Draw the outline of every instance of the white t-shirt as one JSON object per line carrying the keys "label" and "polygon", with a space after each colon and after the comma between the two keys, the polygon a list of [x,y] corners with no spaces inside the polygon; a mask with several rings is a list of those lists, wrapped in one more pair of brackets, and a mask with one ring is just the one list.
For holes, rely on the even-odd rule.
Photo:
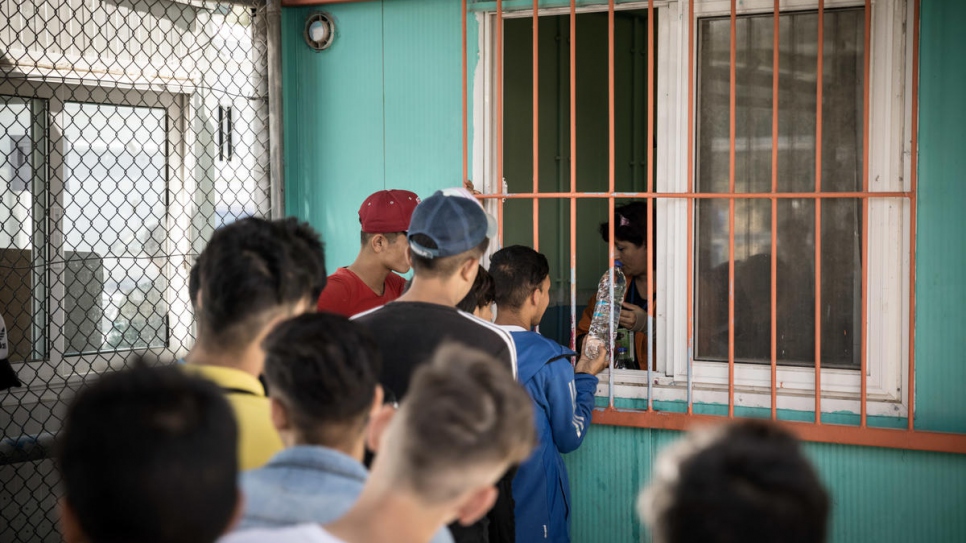
{"label": "white t-shirt", "polygon": [[302,524],[288,527],[272,529],[256,529],[234,532],[224,536],[218,540],[218,543],[345,543],[344,541],[333,536],[318,524]]}

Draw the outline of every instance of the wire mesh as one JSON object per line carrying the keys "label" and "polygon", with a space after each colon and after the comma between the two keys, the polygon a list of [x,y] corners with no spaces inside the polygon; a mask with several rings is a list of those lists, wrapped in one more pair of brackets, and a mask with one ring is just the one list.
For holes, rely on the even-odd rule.
{"label": "wire mesh", "polygon": [[0,403],[0,542],[59,541],[55,509],[59,480],[48,450],[62,422],[64,403],[81,384],[103,372],[122,367],[134,352],[147,352],[171,362],[184,355],[193,341],[193,319],[187,284],[191,265],[214,229],[243,215],[270,215],[268,64],[265,2],[256,0],[225,2],[194,0],[0,0],[0,313],[5,321],[11,364],[23,386],[3,390]]}

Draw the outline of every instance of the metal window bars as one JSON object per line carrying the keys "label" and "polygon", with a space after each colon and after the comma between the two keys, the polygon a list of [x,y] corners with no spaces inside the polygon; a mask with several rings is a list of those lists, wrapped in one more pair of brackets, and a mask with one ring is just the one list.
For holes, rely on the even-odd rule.
{"label": "metal window bars", "polygon": [[[492,192],[478,196],[496,206],[501,244],[504,230],[504,203],[509,200],[532,200],[534,249],[539,245],[539,200],[569,201],[570,279],[570,327],[572,347],[576,333],[577,203],[582,200],[607,199],[609,217],[613,217],[616,198],[646,199],[648,222],[653,226],[655,200],[684,200],[687,205],[687,246],[675,248],[687,252],[687,364],[686,409],[679,413],[654,409],[653,349],[648,345],[647,392],[646,410],[616,409],[614,399],[614,372],[610,371],[608,407],[594,411],[596,423],[647,428],[682,430],[697,422],[712,423],[735,418],[735,205],[738,200],[765,200],[771,203],[770,314],[770,418],[778,421],[777,296],[777,251],[778,205],[781,200],[804,199],[814,202],[814,320],[814,421],[806,423],[781,420],[803,439],[822,442],[966,453],[966,436],[915,429],[915,241],[919,12],[919,0],[913,2],[911,104],[911,187],[907,190],[872,192],[869,181],[870,71],[872,20],[872,1],[864,2],[862,117],[862,190],[838,191],[822,190],[823,59],[825,0],[817,0],[818,27],[816,63],[815,162],[815,191],[780,192],[778,187],[779,95],[779,16],[783,2],[775,0],[772,10],[773,30],[771,132],[771,189],[765,192],[736,192],[735,185],[736,107],[736,30],[738,15],[737,0],[730,1],[728,192],[720,193],[695,190],[695,2],[687,2],[687,117],[686,190],[679,192],[656,191],[654,184],[654,123],[649,120],[647,130],[647,183],[645,192],[619,192],[615,190],[615,137],[614,0],[607,0],[608,171],[607,192],[581,192],[577,190],[577,0],[569,1],[569,39],[570,191],[544,192],[539,191],[539,79],[538,20],[541,8],[539,1],[532,1],[532,65],[533,151],[532,192],[512,193],[505,189],[503,124],[504,120],[504,55],[523,55],[525,51],[504,51],[504,1],[496,0],[473,8],[494,13],[493,76],[495,181]],[[869,204],[871,199],[891,199],[907,202],[911,213],[908,300],[908,374],[901,386],[907,391],[908,412],[905,430],[868,426],[868,376]],[[822,244],[822,202],[857,198],[861,203],[861,322],[859,423],[855,425],[832,424],[822,421]],[[694,208],[698,201],[728,201],[728,298],[727,415],[723,417],[694,413],[695,256]],[[463,182],[470,185],[468,168],[467,5],[471,0],[462,0]],[[654,22],[655,0],[647,0],[647,109],[653,113],[655,96]],[[653,314],[654,273],[652,243],[648,243],[648,309]],[[649,323],[648,342],[653,342],[653,324]],[[610,221],[609,240],[614,236],[614,221]],[[613,261],[613,245],[608,256]],[[525,9],[515,1],[514,8]]]}
{"label": "metal window bars", "polygon": [[0,307],[11,343],[10,361],[24,385],[0,392],[0,541],[58,540],[55,509],[58,478],[47,453],[51,436],[59,431],[65,400],[86,381],[105,371],[123,367],[134,351],[152,353],[164,362],[174,362],[193,343],[193,316],[187,289],[188,271],[214,229],[243,215],[269,215],[276,201],[270,165],[269,82],[268,9],[262,0],[121,1],[77,0],[0,1]]}

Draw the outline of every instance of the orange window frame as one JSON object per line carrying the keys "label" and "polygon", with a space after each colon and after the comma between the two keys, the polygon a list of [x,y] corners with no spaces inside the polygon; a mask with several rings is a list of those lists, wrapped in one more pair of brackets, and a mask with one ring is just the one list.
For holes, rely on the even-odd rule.
{"label": "orange window frame", "polygon": [[[539,192],[538,131],[538,0],[533,0],[533,187],[531,193],[506,193],[498,181],[495,192],[478,196],[495,202],[501,243],[503,236],[503,203],[507,198],[533,201],[533,247],[539,251],[539,199],[569,200],[570,216],[571,344],[575,335],[576,313],[576,201],[588,198],[606,198],[609,216],[613,216],[616,198],[646,199],[648,222],[652,223],[656,198],[687,200],[687,247],[694,243],[693,213],[696,200],[710,198],[729,200],[729,293],[728,416],[695,415],[692,402],[694,257],[689,249],[687,257],[687,333],[689,350],[686,412],[664,412],[653,409],[651,363],[648,367],[647,409],[627,410],[614,408],[613,372],[610,379],[608,408],[594,410],[593,421],[598,424],[683,431],[696,423],[716,423],[734,418],[735,355],[734,350],[734,241],[735,199],[759,198],[771,200],[772,233],[777,230],[777,201],[784,198],[807,198],[815,200],[816,347],[815,372],[815,420],[811,422],[779,421],[777,413],[776,288],[776,235],[771,235],[771,419],[791,429],[801,438],[809,441],[944,452],[966,453],[966,435],[917,430],[915,424],[915,285],[919,24],[920,0],[914,0],[911,107],[911,180],[909,192],[869,192],[869,167],[871,0],[865,0],[863,134],[863,188],[861,192],[821,192],[821,168],[823,27],[825,0],[818,0],[819,18],[816,125],[816,189],[808,193],[779,193],[777,189],[778,137],[779,16],[780,0],[773,1],[774,30],[772,132],[772,180],[770,193],[735,193],[735,160],[736,0],[731,0],[729,193],[699,193],[694,190],[695,59],[694,2],[688,2],[687,192],[655,192],[654,187],[654,123],[647,123],[647,192],[623,193],[615,192],[614,0],[608,0],[608,191],[604,193],[581,193],[577,191],[576,69],[576,0],[570,0],[570,192]],[[869,206],[870,198],[897,198],[909,200],[911,217],[910,238],[908,376],[908,422],[905,429],[870,428],[867,423],[867,326]],[[821,302],[821,201],[830,198],[853,198],[862,200],[862,304],[860,370],[860,421],[858,426],[822,423],[820,306]],[[503,0],[495,0],[495,178],[503,180]],[[468,115],[467,0],[461,0],[462,32],[462,172],[464,184],[469,185]],[[647,102],[649,111],[654,111],[654,0],[648,0],[647,13],[648,67]],[[648,307],[653,308],[653,273],[648,273]],[[653,269],[652,243],[647,246],[648,269]],[[614,223],[610,220],[610,236],[613,240]],[[611,244],[608,254],[613,261],[614,249]]]}

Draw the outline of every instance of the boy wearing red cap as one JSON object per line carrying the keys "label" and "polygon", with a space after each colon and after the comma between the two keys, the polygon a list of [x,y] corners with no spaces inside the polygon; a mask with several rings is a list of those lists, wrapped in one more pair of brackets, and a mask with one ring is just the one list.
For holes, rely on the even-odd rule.
{"label": "boy wearing red cap", "polygon": [[318,299],[318,310],[344,315],[348,317],[385,304],[398,298],[403,292],[406,280],[396,273],[408,273],[410,265],[406,235],[413,210],[420,201],[417,195],[409,191],[395,189],[378,191],[366,198],[359,210],[361,229],[361,248],[354,262],[347,267],[338,268],[336,272],[329,276],[327,286]]}

